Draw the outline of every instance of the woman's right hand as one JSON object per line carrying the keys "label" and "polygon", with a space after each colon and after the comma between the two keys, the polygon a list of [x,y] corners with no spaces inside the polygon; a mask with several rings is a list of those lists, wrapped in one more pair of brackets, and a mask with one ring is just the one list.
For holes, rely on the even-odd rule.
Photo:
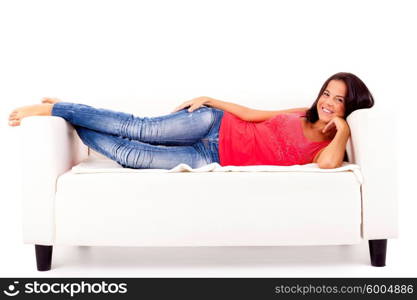
{"label": "woman's right hand", "polygon": [[191,112],[197,109],[205,104],[209,103],[210,99],[209,97],[203,96],[202,97],[198,97],[188,101],[183,102],[183,103],[174,109],[175,110],[170,113],[173,113],[183,109],[189,106],[188,112]]}

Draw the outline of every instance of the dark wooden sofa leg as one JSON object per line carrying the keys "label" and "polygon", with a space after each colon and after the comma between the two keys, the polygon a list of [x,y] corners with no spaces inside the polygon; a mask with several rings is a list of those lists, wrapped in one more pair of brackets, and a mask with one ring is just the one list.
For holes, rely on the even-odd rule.
{"label": "dark wooden sofa leg", "polygon": [[35,245],[35,249],[37,266],[38,271],[47,271],[51,269],[52,254],[53,246],[37,245]]}
{"label": "dark wooden sofa leg", "polygon": [[369,240],[369,247],[371,263],[372,266],[381,267],[385,266],[386,259],[387,243],[387,239],[379,239],[375,240]]}

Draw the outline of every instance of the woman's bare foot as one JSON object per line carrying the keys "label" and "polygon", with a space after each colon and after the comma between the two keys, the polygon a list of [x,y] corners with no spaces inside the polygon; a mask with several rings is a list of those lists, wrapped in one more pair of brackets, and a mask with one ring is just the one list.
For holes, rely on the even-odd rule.
{"label": "woman's bare foot", "polygon": [[13,110],[9,116],[9,126],[19,126],[22,119],[29,116],[50,116],[52,110],[53,104],[47,103],[43,103],[45,104],[38,104],[26,106],[21,107],[14,110]]}
{"label": "woman's bare foot", "polygon": [[55,103],[63,101],[57,98],[54,98],[44,97],[41,102],[44,103],[54,104]]}

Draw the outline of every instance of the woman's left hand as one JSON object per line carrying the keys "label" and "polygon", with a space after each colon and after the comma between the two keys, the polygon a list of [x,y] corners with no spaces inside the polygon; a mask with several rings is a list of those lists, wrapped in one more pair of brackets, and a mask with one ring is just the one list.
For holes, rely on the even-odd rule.
{"label": "woman's left hand", "polygon": [[210,98],[205,96],[201,96],[203,97],[198,97],[188,101],[183,102],[183,103],[174,109],[175,110],[170,113],[173,113],[188,107],[188,112],[191,112],[195,110],[204,105],[208,104],[208,103],[210,100]]}
{"label": "woman's left hand", "polygon": [[338,133],[339,132],[345,132],[349,134],[350,134],[350,129],[348,124],[345,119],[342,118],[337,116],[338,117],[335,117],[330,121],[326,124],[322,131],[323,133],[330,132],[336,129]]}

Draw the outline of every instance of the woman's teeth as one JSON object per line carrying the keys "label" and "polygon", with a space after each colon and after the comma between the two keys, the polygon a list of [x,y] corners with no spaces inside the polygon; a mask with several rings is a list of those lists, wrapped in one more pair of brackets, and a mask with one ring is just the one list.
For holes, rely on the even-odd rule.
{"label": "woman's teeth", "polygon": [[334,113],[332,111],[325,109],[327,108],[322,108],[322,110],[326,113],[330,113],[328,114]]}

